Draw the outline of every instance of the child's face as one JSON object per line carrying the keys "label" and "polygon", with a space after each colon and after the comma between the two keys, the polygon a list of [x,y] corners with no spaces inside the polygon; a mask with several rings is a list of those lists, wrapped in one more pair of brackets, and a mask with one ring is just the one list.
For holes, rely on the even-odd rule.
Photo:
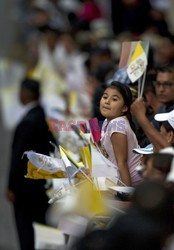
{"label": "child's face", "polygon": [[125,107],[124,101],[122,96],[117,89],[107,88],[104,93],[100,101],[100,110],[101,114],[109,120],[111,120],[124,114],[127,110],[128,109],[126,105]]}

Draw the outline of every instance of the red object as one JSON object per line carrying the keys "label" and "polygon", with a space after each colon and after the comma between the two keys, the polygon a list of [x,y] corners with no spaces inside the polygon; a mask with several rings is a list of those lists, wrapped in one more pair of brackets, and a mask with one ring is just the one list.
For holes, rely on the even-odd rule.
{"label": "red object", "polygon": [[89,1],[89,2],[84,3],[78,14],[78,17],[83,20],[89,21],[89,22],[102,17],[100,9],[96,3],[92,2]]}
{"label": "red object", "polygon": [[101,137],[101,134],[98,120],[95,116],[94,118],[92,118],[88,120],[89,122],[90,129],[94,142],[96,142],[100,141]]}

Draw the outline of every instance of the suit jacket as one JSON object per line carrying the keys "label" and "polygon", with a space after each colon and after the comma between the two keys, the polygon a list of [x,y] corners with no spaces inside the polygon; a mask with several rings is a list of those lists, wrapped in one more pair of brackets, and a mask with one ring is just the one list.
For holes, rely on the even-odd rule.
{"label": "suit jacket", "polygon": [[10,167],[8,187],[10,191],[11,190],[18,196],[22,197],[27,196],[28,199],[34,195],[37,197],[46,192],[44,187],[45,183],[45,180],[37,180],[27,179],[24,177],[27,172],[27,162],[28,162],[27,158],[21,159],[25,151],[32,150],[38,153],[49,155],[50,152],[54,150],[52,146],[50,145],[49,141],[56,142],[52,134],[48,129],[47,123],[46,123],[44,111],[40,105],[37,105],[29,111],[21,121],[16,128],[14,135],[12,146],[11,158]]}

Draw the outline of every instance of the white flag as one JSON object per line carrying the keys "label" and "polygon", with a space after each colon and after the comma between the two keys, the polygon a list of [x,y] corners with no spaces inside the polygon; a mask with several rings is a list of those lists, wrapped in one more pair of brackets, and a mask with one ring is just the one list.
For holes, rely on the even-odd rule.
{"label": "white flag", "polygon": [[91,147],[92,161],[92,176],[95,177],[110,177],[117,182],[118,180],[119,175],[117,170],[117,166],[115,165],[110,161],[106,158],[99,152],[97,150],[94,146]]}
{"label": "white flag", "polygon": [[59,171],[65,171],[64,162],[60,159],[55,158],[45,155],[37,153],[36,153],[33,151],[27,151],[25,153],[30,162],[35,166],[39,168],[53,173]]}

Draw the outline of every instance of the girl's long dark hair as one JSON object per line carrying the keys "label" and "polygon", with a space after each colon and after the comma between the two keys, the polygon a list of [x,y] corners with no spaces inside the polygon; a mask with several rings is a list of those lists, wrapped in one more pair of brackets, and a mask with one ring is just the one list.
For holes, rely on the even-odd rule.
{"label": "girl's long dark hair", "polygon": [[130,89],[127,85],[121,83],[116,81],[114,81],[108,86],[106,87],[109,88],[115,89],[122,95],[124,102],[128,109],[124,114],[128,119],[131,127],[134,132],[136,131],[136,127],[132,119],[132,117],[130,109],[133,99],[131,90]]}

